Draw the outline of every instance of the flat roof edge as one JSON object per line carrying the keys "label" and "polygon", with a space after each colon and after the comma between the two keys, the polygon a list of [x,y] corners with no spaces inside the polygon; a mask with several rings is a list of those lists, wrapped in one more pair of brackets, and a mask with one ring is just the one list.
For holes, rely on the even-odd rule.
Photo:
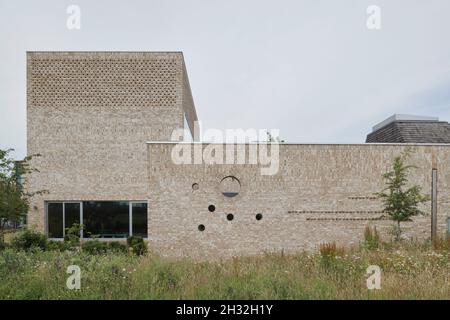
{"label": "flat roof edge", "polygon": [[394,122],[407,121],[428,122],[439,122],[439,117],[423,116],[404,114],[395,114],[391,116],[372,127],[372,132],[378,131],[379,130]]}
{"label": "flat roof edge", "polygon": [[76,58],[93,59],[109,58],[114,59],[114,58],[119,59],[156,59],[179,59],[184,61],[184,54],[180,51],[26,51],[27,59],[39,60],[46,59],[50,59],[48,60],[65,58],[70,59]]}
{"label": "flat roof edge", "polygon": [[220,142],[204,142],[206,141],[201,142],[195,141],[196,142],[182,141],[146,141],[145,144],[202,144],[233,145],[231,144],[238,145],[249,145],[268,144],[291,145],[338,145],[361,146],[446,146],[450,147],[450,143],[285,143],[263,142],[249,142],[245,143],[239,142],[234,143]]}
{"label": "flat roof edge", "polygon": [[27,53],[157,53],[176,53],[183,54],[183,51],[149,51],[141,50],[143,51],[135,50],[137,51],[123,50],[91,50],[93,51],[85,50],[26,50]]}

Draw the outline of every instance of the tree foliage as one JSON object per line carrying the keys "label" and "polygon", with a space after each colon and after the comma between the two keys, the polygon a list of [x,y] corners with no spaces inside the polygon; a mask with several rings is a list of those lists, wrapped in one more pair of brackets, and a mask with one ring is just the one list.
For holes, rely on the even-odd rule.
{"label": "tree foliage", "polygon": [[408,181],[408,175],[411,170],[417,167],[405,163],[412,151],[408,149],[394,159],[391,169],[382,175],[386,185],[386,188],[376,194],[379,199],[381,199],[384,207],[384,211],[389,215],[390,219],[397,223],[395,231],[396,240],[400,239],[401,232],[400,223],[406,221],[411,221],[413,216],[426,214],[419,209],[419,205],[429,200],[428,196],[422,194],[422,188],[417,185],[411,185]]}
{"label": "tree foliage", "polygon": [[8,222],[17,223],[24,219],[28,211],[30,198],[34,195],[42,193],[46,191],[40,191],[32,193],[27,192],[24,187],[21,178],[27,174],[38,170],[30,168],[30,161],[33,156],[27,156],[21,161],[16,161],[9,156],[13,149],[8,149],[4,150],[0,149],[0,232],[3,230]]}

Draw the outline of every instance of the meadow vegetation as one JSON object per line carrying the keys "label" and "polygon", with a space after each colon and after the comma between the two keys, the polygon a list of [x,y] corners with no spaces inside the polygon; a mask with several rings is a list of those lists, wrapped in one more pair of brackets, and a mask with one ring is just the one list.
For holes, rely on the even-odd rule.
{"label": "meadow vegetation", "polygon": [[[450,241],[443,238],[432,243],[407,240],[383,243],[375,229],[367,228],[360,246],[351,248],[340,247],[333,243],[322,244],[317,252],[303,252],[295,254],[269,253],[255,257],[243,257],[212,261],[195,261],[187,259],[174,259],[163,258],[150,250],[146,252],[133,252],[128,246],[137,239],[130,239],[129,244],[102,244],[98,246],[99,241],[83,242],[82,249],[73,246],[66,241],[57,245],[53,242],[47,242],[44,246],[41,238],[33,234],[38,245],[25,246],[23,239],[17,241],[16,236],[7,238],[0,246],[0,299],[450,299]],[[378,265],[382,270],[380,290],[368,290],[366,284],[368,265]],[[68,265],[78,265],[81,269],[81,290],[69,290],[66,286]]]}

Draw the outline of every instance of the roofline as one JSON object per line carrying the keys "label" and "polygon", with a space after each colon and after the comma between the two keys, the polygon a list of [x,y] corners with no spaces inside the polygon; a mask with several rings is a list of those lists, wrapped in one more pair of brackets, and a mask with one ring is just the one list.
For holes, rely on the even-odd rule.
{"label": "roofline", "polygon": [[324,145],[322,146],[331,145],[356,146],[446,146],[450,147],[450,143],[291,143],[261,142],[248,142],[244,143],[240,142],[233,143],[221,142],[206,142],[192,141],[194,142],[186,141],[146,141],[145,144],[199,144],[236,145],[251,145],[268,144],[291,145]]}
{"label": "roofline", "polygon": [[440,118],[436,117],[426,116],[422,116],[406,114],[393,114],[393,115],[378,123],[374,126],[372,128],[372,132],[374,132],[379,130],[394,122],[414,121],[423,122],[438,122]]}
{"label": "roofline", "polygon": [[143,50],[139,51],[119,50],[93,50],[89,51],[79,50],[40,50],[36,51],[32,50],[26,50],[27,53],[178,53],[183,54],[183,51],[147,51]]}

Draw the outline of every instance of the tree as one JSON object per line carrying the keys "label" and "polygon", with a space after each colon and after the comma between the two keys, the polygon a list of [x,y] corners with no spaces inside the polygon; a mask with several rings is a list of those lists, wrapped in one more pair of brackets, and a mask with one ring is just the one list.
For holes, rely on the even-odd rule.
{"label": "tree", "polygon": [[0,233],[2,233],[5,227],[8,222],[19,223],[24,219],[28,211],[30,198],[36,194],[44,193],[46,191],[40,191],[32,193],[27,193],[21,180],[23,176],[29,173],[37,171],[37,170],[30,167],[29,163],[33,156],[27,156],[21,161],[16,161],[11,158],[9,154],[14,149],[0,150]]}
{"label": "tree", "polygon": [[376,194],[378,198],[382,200],[384,207],[384,211],[389,215],[390,219],[397,223],[394,227],[394,233],[396,241],[400,240],[402,229],[401,231],[400,223],[406,221],[412,221],[411,217],[426,214],[418,208],[419,204],[429,201],[429,196],[421,194],[422,188],[416,184],[411,186],[408,182],[408,175],[411,169],[415,169],[417,167],[410,165],[406,165],[405,162],[410,155],[411,149],[407,149],[394,159],[391,170],[386,172],[382,177],[387,187],[380,192]]}

